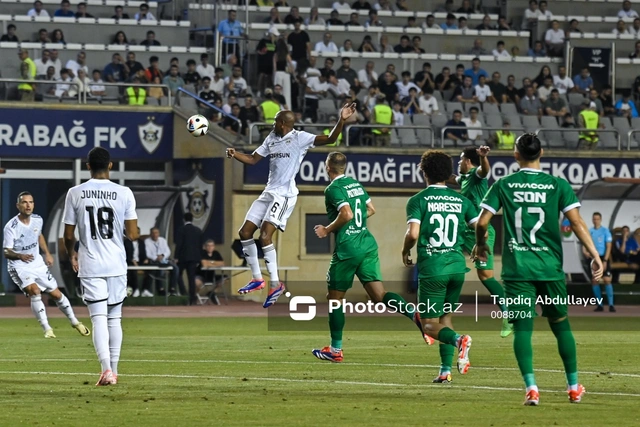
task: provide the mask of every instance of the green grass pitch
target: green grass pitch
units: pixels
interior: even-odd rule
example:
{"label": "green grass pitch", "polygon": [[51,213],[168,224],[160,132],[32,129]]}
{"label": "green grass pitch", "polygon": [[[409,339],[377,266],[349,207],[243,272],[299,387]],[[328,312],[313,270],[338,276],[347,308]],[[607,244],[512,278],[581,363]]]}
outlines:
{"label": "green grass pitch", "polygon": [[[144,319],[123,319],[125,335],[118,386],[94,387],[100,373],[91,340],[80,336],[62,319],[50,320],[59,338],[45,341],[35,319],[0,320],[0,426],[155,426],[268,425],[289,426],[330,424],[334,425],[463,426],[640,426],[640,372],[638,368],[638,319],[597,319],[597,323],[614,322],[609,331],[588,332],[589,326],[575,327],[592,319],[573,319],[578,347],[580,380],[588,390],[581,404],[569,404],[564,390],[565,382],[554,338],[543,320],[539,318],[534,336],[535,363],[542,401],[539,407],[522,407],[524,392],[511,347],[512,339],[499,338],[499,322],[495,322],[496,331],[474,331],[469,375],[455,375],[453,385],[431,384],[439,363],[438,347],[427,347],[407,321],[406,332],[350,331],[348,317],[344,344],[345,362],[339,365],[317,360],[309,353],[312,348],[328,344],[328,332],[269,332],[266,318]],[[473,319],[459,318],[454,321],[460,331]],[[389,318],[368,319],[388,326]]]}

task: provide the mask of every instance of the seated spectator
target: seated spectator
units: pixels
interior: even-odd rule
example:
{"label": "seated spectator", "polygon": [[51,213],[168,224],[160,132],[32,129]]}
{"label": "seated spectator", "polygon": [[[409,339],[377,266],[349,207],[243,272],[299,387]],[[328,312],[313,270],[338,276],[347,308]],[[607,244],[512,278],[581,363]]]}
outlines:
{"label": "seated spectator", "polygon": [[441,73],[437,75],[434,82],[437,90],[444,91],[454,89],[460,83],[455,76],[451,75],[450,68],[448,67],[443,67]]}
{"label": "seated spectator", "polygon": [[616,25],[616,27],[612,31],[613,34],[622,35],[626,35],[630,34],[629,30],[627,29],[626,24],[623,20],[619,20]]}
{"label": "seated spectator", "polygon": [[269,17],[265,18],[263,22],[266,23],[273,25],[279,24],[283,24],[284,23],[282,19],[280,17],[278,9],[274,7],[270,10],[270,14]]}
{"label": "seated spectator", "polygon": [[130,19],[129,15],[125,13],[124,12],[123,6],[117,5],[119,6],[115,6],[114,11],[115,14],[111,17],[112,19],[119,20],[126,19]]}
{"label": "seated spectator", "polygon": [[496,71],[492,75],[492,80],[488,84],[491,91],[495,100],[499,104],[509,102],[508,98],[506,94],[506,86],[501,83],[501,77],[500,73]]}
{"label": "seated spectator", "polygon": [[328,87],[327,91],[331,93],[335,98],[341,101],[346,99],[350,96],[350,92],[351,86],[347,80],[343,78],[338,78],[335,71],[333,70],[327,73],[328,79]]}
{"label": "seated spectator", "polygon": [[169,68],[165,71],[164,75],[166,76],[166,75],[170,74],[171,67],[176,66],[178,70],[178,76],[181,76],[180,70],[179,59],[180,58],[174,57],[170,59],[170,61]]}
{"label": "seated spectator", "polygon": [[403,28],[405,31],[410,28],[418,28],[418,27],[415,16],[411,16],[407,18],[407,26],[406,24]]}
{"label": "seated spectator", "polygon": [[515,135],[510,129],[510,121],[506,117],[503,121],[502,129],[497,131],[490,136],[488,141],[491,147],[501,150],[509,150],[513,151],[515,143]]}
{"label": "seated spectator", "polygon": [[72,84],[68,92],[68,96],[73,97],[80,96],[86,99],[86,96],[89,95],[89,87],[90,81],[88,77],[83,69],[78,69],[78,75],[72,80]]}
{"label": "seated spectator", "polygon": [[200,83],[200,76],[196,69],[196,63],[194,59],[189,59],[186,64],[187,66],[187,72],[182,76],[184,81],[186,85],[192,84],[196,88]]}
{"label": "seated spectator", "polygon": [[118,31],[115,35],[112,44],[117,45],[128,45],[129,43],[125,33],[122,31]]}
{"label": "seated spectator", "polygon": [[330,32],[326,32],[323,36],[323,40],[316,43],[315,48],[314,46],[314,51],[319,52],[339,52],[339,51],[336,45],[332,40],[332,36]]}
{"label": "seated spectator", "polygon": [[595,88],[590,91],[589,96],[589,100],[594,103],[595,103],[596,107],[595,111],[597,112],[600,117],[604,117],[604,109],[601,101],[598,92]]}
{"label": "seated spectator", "polygon": [[[321,17],[319,15],[317,6],[315,6],[311,8],[309,17],[304,19],[304,24],[307,25],[326,25],[325,20]],[[352,25],[354,24],[349,24]]]}
{"label": "seated spectator", "polygon": [[462,3],[461,7],[455,12],[459,13],[468,14],[473,14],[475,13],[474,9],[471,5],[470,1],[468,0],[463,0]]}
{"label": "seated spectator", "polygon": [[451,13],[449,13],[446,18],[445,23],[443,23],[439,26],[444,30],[451,30],[458,29],[458,28],[455,15]]}
{"label": "seated spectator", "polygon": [[57,49],[51,49],[50,57],[50,61],[54,67],[55,71],[55,77],[59,79],[60,73],[61,68],[62,70],[62,65],[60,59],[58,58],[58,54],[59,54]]}
{"label": "seated spectator", "polygon": [[[49,67],[54,64],[50,61],[50,50],[46,49],[43,49],[41,58],[35,59],[34,63],[36,67],[36,76],[39,77],[46,75]],[[54,75],[55,73],[55,67],[54,69]]]}
{"label": "seated spectator", "polygon": [[566,37],[569,38],[571,33],[576,33],[581,34],[582,32],[579,28],[579,21],[576,19],[572,19],[569,24],[569,28],[566,33]]}
{"label": "seated spectator", "polygon": [[421,90],[421,88],[411,81],[411,73],[408,71],[403,71],[401,75],[403,79],[399,82],[396,82],[396,86],[398,87],[398,96],[401,100],[408,96],[409,96],[409,90],[414,87],[419,93]]}
{"label": "seated spectator", "polygon": [[224,261],[222,256],[215,248],[215,242],[209,238],[204,244],[202,255],[196,279],[196,289],[200,289],[205,283],[216,283],[223,279],[223,276],[219,275],[215,275],[215,271],[205,269],[224,266]]}
{"label": "seated spectator", "polygon": [[417,72],[414,77],[414,81],[419,88],[423,91],[428,87],[435,88],[434,78],[431,72],[431,65],[428,61],[422,64],[422,70]]}
{"label": "seated spectator", "polygon": [[113,83],[125,82],[126,73],[126,69],[122,59],[119,53],[112,54],[112,61],[104,67],[103,73],[103,77],[106,82]]}
{"label": "seated spectator", "polygon": [[396,10],[401,11],[409,11],[409,8],[407,4],[407,0],[396,0]]}
{"label": "seated spectator", "polygon": [[443,29],[439,25],[435,23],[435,17],[433,14],[429,14],[426,18],[424,23],[423,26],[424,29],[435,30],[441,31]]}
{"label": "seated spectator", "polygon": [[231,116],[225,116],[220,126],[227,131],[234,135],[240,135],[240,131],[241,129],[240,124],[237,120],[233,119],[238,117],[240,113],[240,108],[239,104],[235,103],[231,106]]}
{"label": "seated spectator", "polygon": [[368,1],[362,0],[355,0],[351,7],[353,9],[358,10],[362,9],[367,10],[373,9],[372,8]]}
{"label": "seated spectator", "polygon": [[322,71],[329,72],[333,71],[334,60],[331,58],[325,58],[325,60],[324,67]]}
{"label": "seated spectator", "polygon": [[512,57],[516,57],[520,56],[520,51],[518,46],[513,46],[510,52]]}
{"label": "seated spectator", "polygon": [[336,10],[332,10],[331,14],[330,12],[330,17],[327,21],[327,25],[335,25],[337,26],[344,25],[343,20],[342,22],[339,18],[339,14]]}
{"label": "seated spectator", "polygon": [[92,97],[99,97],[106,96],[106,89],[103,83],[104,83],[102,79],[100,70],[93,70],[92,79],[89,83],[89,92]]}
{"label": "seated spectator", "polygon": [[360,84],[361,88],[368,89],[371,85],[375,83],[377,84],[378,76],[374,69],[374,61],[367,61],[364,69],[358,71],[358,80]]}
{"label": "seated spectator", "polygon": [[626,18],[634,18],[639,17],[638,13],[635,10],[631,9],[631,1],[627,0],[624,0],[623,3],[622,9],[618,12],[617,16],[621,19]]}
{"label": "seated spectator", "polygon": [[640,58],[640,41],[637,41],[635,45],[635,48],[634,52],[629,55],[629,58],[632,59]]}
{"label": "seated spectator", "polygon": [[56,10],[54,14],[54,17],[75,17],[75,16],[74,12],[70,10],[71,5],[70,4],[69,0],[63,0],[61,3],[60,9]]}
{"label": "seated spectator", "polygon": [[459,18],[458,19],[458,29],[461,30],[465,30],[469,29],[467,24],[467,20],[465,17],[461,17]]}
{"label": "seated spectator", "polygon": [[343,44],[343,46],[339,49],[341,54],[350,54],[355,52],[353,49],[352,41],[350,39],[346,39]]}
{"label": "seated spectator", "polygon": [[558,90],[561,95],[573,90],[575,86],[573,80],[567,76],[566,71],[566,66],[558,66],[558,75],[553,77],[553,83],[554,87],[558,89]]}
{"label": "seated spectator", "polygon": [[539,99],[541,103],[545,103],[551,93],[555,88],[553,86],[553,78],[549,75],[544,78],[544,83],[540,86],[537,87],[537,94]]}
{"label": "seated spectator", "polygon": [[127,69],[128,67],[128,80],[131,80],[142,71],[143,76],[145,71],[143,66],[140,62],[136,61],[136,57],[135,52],[127,52],[127,60],[125,63]]}
{"label": "seated spectator", "polygon": [[505,16],[501,15],[499,15],[498,24],[497,24],[495,29],[501,31],[511,31],[513,30],[511,26],[507,21]]}
{"label": "seated spectator", "polygon": [[483,76],[488,79],[488,74],[484,69],[480,68],[480,62],[479,58],[474,58],[472,61],[472,68],[464,70],[464,75],[472,78],[473,85],[478,85],[479,76]]}
{"label": "seated spectator", "polygon": [[567,113],[567,108],[566,103],[564,99],[560,98],[558,90],[554,88],[551,91],[549,96],[546,100],[543,105],[545,114],[549,116],[558,117],[564,117]]}
{"label": "seated spectator", "polygon": [[150,65],[145,72],[145,74],[147,81],[151,82],[155,80],[155,77],[158,77],[161,82],[163,74],[159,67],[159,60],[157,56],[153,56],[149,58]]}
{"label": "seated spectator", "polygon": [[545,50],[541,41],[535,41],[534,46],[534,47],[529,49],[528,52],[528,56],[531,57],[546,57],[547,55],[546,51]]}
{"label": "seated spectator", "polygon": [[[518,93],[521,99],[525,97],[527,89],[528,86],[532,86],[532,83],[530,78],[526,77],[522,79],[522,88],[520,88]],[[535,86],[534,88],[534,93],[535,91]]]}
{"label": "seated spectator", "polygon": [[242,76],[242,68],[239,66],[234,66],[232,76],[225,78],[226,93],[232,93],[238,96],[244,96],[248,87],[246,80]]}
{"label": "seated spectator", "polygon": [[237,97],[233,94],[229,94],[229,95],[225,104],[223,105],[222,110],[227,114],[231,114],[233,104],[237,103]]}
{"label": "seated spectator", "polygon": [[453,0],[446,0],[444,6],[441,6],[437,8],[435,12],[438,13],[454,13],[455,9]]}
{"label": "seated spectator", "polygon": [[[88,67],[86,64],[86,53],[82,51],[77,54],[76,60],[71,60],[67,61],[65,68],[66,68],[70,77],[73,78],[77,75],[77,71],[82,67],[88,75]],[[52,53],[53,55],[53,50]]]}
{"label": "seated spectator", "polygon": [[630,98],[630,93],[627,91],[625,91],[622,98],[616,103],[615,107],[617,116],[621,117],[630,118],[635,118],[639,117],[637,108],[634,102]]}
{"label": "seated spectator", "polygon": [[69,74],[69,72],[66,68],[62,68],[60,72],[61,76],[56,85],[55,92],[55,96],[59,98],[65,97],[69,97],[69,91],[71,87],[72,79]]}
{"label": "seated spectator", "polygon": [[358,73],[350,67],[351,59],[347,57],[342,57],[342,66],[337,70],[336,75],[338,79],[345,79],[349,83],[350,87],[359,87],[360,85],[358,78]]}
{"label": "seated spectator", "polygon": [[468,137],[465,123],[462,120],[462,112],[459,110],[455,110],[452,115],[452,119],[448,121],[445,125],[446,129],[445,133],[445,137],[456,142],[462,142],[467,141]]}
{"label": "seated spectator", "polygon": [[290,13],[285,17],[284,23],[287,24],[292,24],[297,21],[300,20],[304,19],[300,16],[298,7],[293,5],[290,9]]}
{"label": "seated spectator", "polygon": [[392,74],[388,71],[383,74],[382,78],[382,82],[378,81],[378,88],[379,92],[383,95],[385,100],[390,103],[399,100],[398,91],[398,87],[396,83],[393,79]]}
{"label": "seated spectator", "polygon": [[13,24],[9,24],[7,27],[7,33],[3,35],[0,39],[0,42],[19,42],[19,40],[16,34],[16,26]]}
{"label": "seated spectator", "polygon": [[391,45],[388,40],[388,36],[386,35],[381,35],[377,51],[381,53],[385,53],[390,52],[388,53],[394,52],[394,49]]}
{"label": "seated spectator", "polygon": [[[211,79],[209,76],[205,76],[202,80],[203,87],[201,91],[198,95],[202,100],[212,104],[216,101],[215,100],[221,98],[211,87]],[[206,104],[202,102],[198,101],[197,104],[199,113],[206,117],[210,117],[211,115],[210,107]]]}
{"label": "seated spectator", "polygon": [[594,83],[589,71],[589,67],[583,67],[580,73],[576,75],[573,79],[574,87],[574,91],[587,95],[589,91],[593,88]]}
{"label": "seated spectator", "polygon": [[201,64],[197,66],[196,70],[201,77],[209,76],[212,80],[215,73],[214,66],[208,63],[209,58],[208,54],[204,53],[200,55]]}
{"label": "seated spectator", "polygon": [[88,13],[87,12],[87,4],[84,2],[82,2],[77,4],[77,12],[75,13],[75,17],[78,18],[94,18],[94,16]]}
{"label": "seated spectator", "polygon": [[493,104],[497,103],[497,102],[490,88],[486,83],[486,79],[484,76],[480,76],[478,85],[474,87],[475,94],[478,102],[483,103],[487,102]]}
{"label": "seated spectator", "polygon": [[376,49],[373,44],[372,39],[370,35],[365,35],[362,42],[358,49],[358,52],[376,52]]}
{"label": "seated spectator", "polygon": [[491,18],[488,14],[483,17],[482,23],[477,26],[475,30],[493,30],[495,29],[493,25],[491,23]]}
{"label": "seated spectator", "polygon": [[[177,264],[170,258],[171,254],[171,250],[165,238],[161,237],[158,228],[155,227],[150,230],[150,236],[145,241],[145,249],[147,258],[149,264],[153,265],[168,266],[172,266],[171,276],[172,278],[170,282],[169,291],[172,294],[176,294],[176,283],[179,287],[182,295],[186,295],[186,291],[182,277],[179,274],[179,270]],[[162,275],[166,272],[159,272]]]}
{"label": "seated spectator", "polygon": [[472,130],[475,128],[480,128],[484,126],[481,120],[478,119],[479,108],[473,106],[469,111],[470,118],[463,118],[461,121],[465,123],[467,130],[467,139],[474,142],[479,141],[482,137],[482,130]]}
{"label": "seated spectator", "polygon": [[369,86],[367,95],[363,98],[363,105],[370,115],[371,112],[373,112],[376,102],[377,97],[380,93],[378,89],[377,83]]}
{"label": "seated spectator", "polygon": [[606,84],[602,88],[602,90],[599,96],[604,113],[604,115],[610,116],[616,114],[616,110],[613,103],[612,89],[611,85]]}
{"label": "seated spectator", "polygon": [[636,36],[640,35],[640,18],[635,18],[631,27],[628,28],[630,34],[636,35]]}
{"label": "seated spectator", "polygon": [[409,52],[423,54],[427,52],[421,47],[421,37],[419,36],[414,36],[412,39],[412,47],[411,45],[412,50]]}
{"label": "seated spectator", "polygon": [[247,94],[244,99],[244,106],[240,108],[240,112],[238,118],[241,120],[242,126],[241,130],[243,135],[248,136],[249,132],[248,130],[251,123],[256,123],[260,121],[260,117],[259,112],[257,106],[253,104],[253,99],[251,95]]}
{"label": "seated spectator", "polygon": [[400,40],[400,44],[399,44],[394,47],[394,51],[397,53],[408,53],[413,51],[409,37],[405,35],[403,35]]}
{"label": "seated spectator", "polygon": [[542,106],[539,99],[535,95],[533,86],[526,86],[525,92],[525,96],[520,100],[520,106],[521,114],[526,115],[532,116],[536,116],[540,117],[542,114]]}
{"label": "seated spectator", "polygon": [[145,20],[153,20],[153,21],[157,20],[151,12],[149,12],[149,8],[148,4],[144,3],[139,6],[139,12],[134,15],[134,19],[138,21]]}
{"label": "seated spectator", "polygon": [[178,88],[184,87],[185,83],[183,79],[179,74],[179,69],[177,65],[172,65],[170,69],[169,74],[164,77],[161,84],[168,86],[170,92],[172,96],[176,94]]}
{"label": "seated spectator", "polygon": [[564,116],[563,121],[561,125],[561,128],[569,129],[570,128],[576,128],[576,125],[573,117],[571,113],[566,113]]}
{"label": "seated spectator", "polygon": [[51,43],[57,43],[66,44],[65,38],[63,33],[60,29],[56,29],[52,32],[51,39]]}
{"label": "seated spectator", "polygon": [[634,268],[638,268],[638,254],[640,251],[640,229],[637,229],[633,236],[631,235],[629,226],[623,226],[621,238],[616,240],[615,244],[622,257],[620,261],[629,264],[635,264]]}
{"label": "seated spectator", "polygon": [[433,95],[433,89],[430,87],[428,87],[423,90],[423,96],[419,98],[418,102],[420,113],[431,116],[432,115],[439,114],[439,108],[437,100]]}
{"label": "seated spectator", "polygon": [[552,23],[552,28],[548,29],[545,34],[545,39],[546,49],[550,57],[562,57],[564,49],[565,33],[560,27],[559,21],[555,20]]}
{"label": "seated spectator", "polygon": [[45,29],[40,29],[38,33],[38,39],[34,42],[39,43],[51,43],[51,41],[48,35],[48,31]]}
{"label": "seated spectator", "polygon": [[32,17],[50,17],[50,16],[47,10],[43,9],[43,5],[41,1],[37,0],[33,3],[34,7],[27,12],[27,16]]}
{"label": "seated spectator", "polygon": [[521,98],[519,93],[519,89],[515,85],[515,75],[508,75],[508,82],[505,88],[505,94],[507,98],[507,102],[516,104],[519,107]]}
{"label": "seated spectator", "polygon": [[552,12],[548,10],[547,0],[543,0],[539,2],[539,8],[540,14],[541,16],[545,16],[546,18],[550,18],[553,16]]}
{"label": "seated spectator", "polygon": [[453,93],[452,101],[456,101],[464,103],[477,103],[478,99],[476,95],[474,86],[472,84],[472,78],[469,76],[464,76],[463,84],[456,87]]}
{"label": "seated spectator", "polygon": [[[213,103],[214,107],[217,107],[214,109],[209,109],[210,115],[211,116],[207,116],[210,122],[214,123],[218,123],[222,121],[222,114],[219,112],[222,111],[222,99],[220,98],[216,98]],[[267,89],[265,92],[269,91],[271,89]]]}
{"label": "seated spectator", "polygon": [[529,8],[525,10],[523,20],[521,27],[522,30],[528,30],[530,25],[536,23],[538,19],[542,14],[538,8],[538,4],[536,0],[529,0]]}
{"label": "seated spectator", "polygon": [[211,80],[211,87],[218,96],[222,99],[225,89],[225,79],[223,69],[218,66],[215,70],[214,76]]}
{"label": "seated spectator", "polygon": [[[402,106],[401,102],[397,101],[393,102],[393,123],[391,123],[395,126],[403,126],[404,124],[404,114],[402,110]],[[391,131],[393,131],[397,132],[397,128]]]}
{"label": "seated spectator", "polygon": [[507,50],[506,52],[504,41],[498,41],[496,47],[497,48],[492,51],[492,56],[499,58],[511,58],[511,56]]}
{"label": "seated spectator", "polygon": [[159,46],[162,44],[156,40],[155,37],[155,32],[151,30],[148,30],[146,34],[146,39],[141,42],[140,45],[147,46]]}
{"label": "seated spectator", "polygon": [[373,10],[370,10],[368,14],[368,19],[365,21],[364,28],[372,26],[382,27],[383,25],[382,21],[379,20],[378,14],[376,10],[372,9]]}

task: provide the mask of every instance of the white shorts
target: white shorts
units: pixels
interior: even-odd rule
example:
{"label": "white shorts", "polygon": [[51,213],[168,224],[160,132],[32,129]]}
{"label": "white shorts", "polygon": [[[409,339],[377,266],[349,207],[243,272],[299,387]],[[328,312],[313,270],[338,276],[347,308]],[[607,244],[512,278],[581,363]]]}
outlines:
{"label": "white shorts", "polygon": [[121,275],[123,276],[103,277],[80,278],[80,282],[83,293],[82,297],[85,304],[89,304],[98,302],[107,301],[107,305],[117,305],[122,303],[127,296],[127,275]]}
{"label": "white shorts", "polygon": [[57,282],[50,272],[47,266],[43,262],[42,264],[33,268],[32,267],[22,268],[9,268],[9,275],[14,282],[20,289],[24,291],[24,288],[34,283],[39,287],[40,291],[49,293],[58,288]]}
{"label": "white shorts", "polygon": [[268,192],[263,192],[252,204],[244,220],[249,221],[261,227],[262,223],[266,221],[272,224],[281,231],[285,230],[287,222],[293,211],[297,200],[297,196],[287,197]]}

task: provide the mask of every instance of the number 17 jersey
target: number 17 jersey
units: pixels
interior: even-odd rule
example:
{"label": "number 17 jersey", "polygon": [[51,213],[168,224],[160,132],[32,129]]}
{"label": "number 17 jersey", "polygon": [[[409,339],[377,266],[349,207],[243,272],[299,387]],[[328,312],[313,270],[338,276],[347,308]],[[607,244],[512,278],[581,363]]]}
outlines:
{"label": "number 17 jersey", "polygon": [[114,183],[106,179],[91,179],[86,182],[70,189],[66,196],[63,220],[64,224],[75,225],[79,236],[78,262],[79,266],[78,277],[84,278],[97,277],[109,277],[126,275],[127,271],[126,256],[123,242],[125,225],[123,221],[137,219],[135,199],[132,192],[129,188]]}

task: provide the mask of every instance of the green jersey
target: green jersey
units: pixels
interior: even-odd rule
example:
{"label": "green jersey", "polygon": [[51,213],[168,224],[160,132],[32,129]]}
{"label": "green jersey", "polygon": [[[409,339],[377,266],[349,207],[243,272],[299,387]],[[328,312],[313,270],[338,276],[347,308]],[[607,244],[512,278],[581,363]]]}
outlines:
{"label": "green jersey", "polygon": [[461,187],[460,193],[472,202],[474,206],[478,207],[486,194],[488,190],[488,185],[486,177],[481,179],[477,174],[479,167],[475,167],[465,174],[460,174],[457,179],[457,181]]}
{"label": "green jersey", "polygon": [[564,213],[580,206],[578,199],[567,181],[550,175],[540,170],[525,168],[494,183],[481,203],[481,207],[495,214],[499,209],[503,208],[503,219],[504,227],[502,279],[514,281],[547,281],[564,280],[562,242],[559,223],[559,211]]}
{"label": "green jersey", "polygon": [[370,197],[362,185],[353,178],[342,175],[333,180],[325,189],[325,204],[329,219],[332,223],[338,216],[340,210],[344,205],[349,205],[353,213],[353,219],[348,223],[335,232],[335,247],[334,254],[340,259],[349,259],[378,249],[376,240],[367,228],[367,205],[370,201]]}
{"label": "green jersey", "polygon": [[462,251],[462,247],[465,240],[464,234],[468,226],[474,223],[477,219],[477,208],[466,198],[461,196],[455,191],[440,185],[431,185],[409,199],[406,207],[407,221],[420,224],[420,232],[417,245],[419,278],[425,278],[443,275],[463,273],[467,272],[466,261]]}

